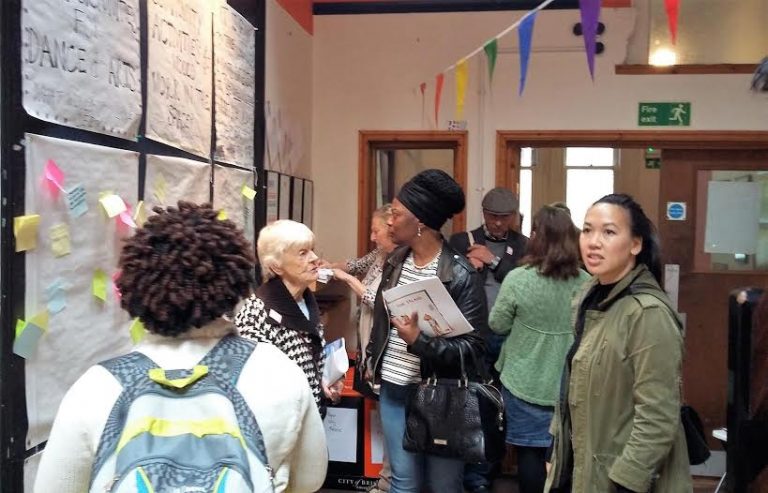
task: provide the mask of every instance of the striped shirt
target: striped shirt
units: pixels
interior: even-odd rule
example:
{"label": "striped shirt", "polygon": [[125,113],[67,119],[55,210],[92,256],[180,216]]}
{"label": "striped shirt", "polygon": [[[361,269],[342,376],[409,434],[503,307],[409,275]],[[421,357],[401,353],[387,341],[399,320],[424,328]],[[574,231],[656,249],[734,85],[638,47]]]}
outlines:
{"label": "striped shirt", "polygon": [[[397,330],[394,326],[390,326],[390,338],[383,357],[381,376],[382,380],[399,385],[407,385],[413,383],[421,382],[420,365],[420,357],[407,351],[407,344],[398,334]],[[436,276],[440,251],[433,260],[423,268],[419,268],[414,263],[412,251],[404,262],[397,286],[409,284],[413,282]]]}

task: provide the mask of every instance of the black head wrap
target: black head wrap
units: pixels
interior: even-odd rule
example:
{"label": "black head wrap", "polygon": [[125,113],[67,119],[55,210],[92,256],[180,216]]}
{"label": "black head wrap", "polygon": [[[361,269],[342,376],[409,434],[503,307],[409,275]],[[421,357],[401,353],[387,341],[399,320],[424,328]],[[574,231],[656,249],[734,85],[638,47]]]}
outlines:
{"label": "black head wrap", "polygon": [[431,229],[439,230],[448,219],[463,210],[465,206],[465,198],[463,190],[453,178],[443,171],[436,169],[429,169],[419,173],[401,187],[397,199],[424,224]]}

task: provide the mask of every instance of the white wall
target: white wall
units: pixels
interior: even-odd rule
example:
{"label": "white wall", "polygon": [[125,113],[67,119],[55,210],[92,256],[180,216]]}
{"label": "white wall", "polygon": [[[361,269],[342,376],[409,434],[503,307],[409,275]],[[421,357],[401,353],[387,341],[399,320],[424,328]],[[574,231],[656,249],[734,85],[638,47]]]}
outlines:
{"label": "white wall", "polygon": [[[312,51],[313,37],[308,33],[274,0],[268,0],[266,6],[266,66],[265,99],[270,105],[272,117],[268,117],[267,127],[270,149],[273,157],[270,163],[265,155],[265,167],[305,178],[310,178],[310,165],[312,134]],[[283,151],[277,159],[275,149],[279,143]],[[288,140],[293,144],[289,146],[284,145]],[[279,121],[277,115],[279,109]]]}
{"label": "white wall", "polygon": [[[503,30],[521,16],[521,12],[477,12],[465,13],[315,16],[314,54],[312,175],[315,180],[315,228],[320,246],[329,258],[343,258],[356,252],[358,130],[409,130],[433,128],[434,75]],[[502,40],[491,92],[487,91],[485,59],[475,56],[469,63],[470,78],[465,111],[469,134],[468,225],[479,223],[482,192],[493,187],[496,130],[637,129],[637,103],[641,101],[688,101],[692,103],[691,129],[765,130],[768,126],[768,98],[748,92],[750,75],[665,76],[615,76],[614,65],[625,62],[628,42],[634,30],[635,16],[633,9],[603,9],[605,53],[597,58],[594,83],[587,72],[582,39],[571,35],[572,25],[580,20],[578,10],[540,12],[536,24],[526,92],[521,98],[517,96],[518,73],[517,36],[515,31]],[[454,73],[447,73],[439,126],[445,130],[447,120],[454,117]],[[427,81],[426,115],[422,115],[422,103],[418,88],[421,81]],[[643,43],[645,36],[636,36],[633,43]]]}

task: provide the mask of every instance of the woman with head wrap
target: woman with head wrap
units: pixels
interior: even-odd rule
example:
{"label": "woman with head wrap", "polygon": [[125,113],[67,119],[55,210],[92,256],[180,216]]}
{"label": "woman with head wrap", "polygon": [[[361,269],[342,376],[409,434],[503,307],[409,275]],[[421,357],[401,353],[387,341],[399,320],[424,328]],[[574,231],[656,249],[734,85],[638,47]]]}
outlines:
{"label": "woman with head wrap", "polygon": [[[435,375],[439,378],[460,378],[460,349],[474,351],[480,361],[485,347],[477,332],[487,324],[487,308],[482,283],[477,272],[466,259],[451,248],[440,233],[440,229],[449,218],[463,210],[465,204],[464,193],[452,177],[439,170],[430,169],[419,173],[403,186],[392,204],[392,214],[389,224],[393,240],[400,246],[388,258],[383,269],[381,285],[374,305],[374,324],[366,354],[372,361],[370,376],[375,384],[381,384],[380,403],[384,437],[390,457],[392,472],[391,493],[419,493],[425,486],[434,492],[462,492],[463,460],[406,452],[402,445],[405,426],[406,403],[413,389],[422,379]],[[407,320],[390,320],[382,296],[383,291],[430,277],[438,277],[475,331],[471,333],[451,338],[431,337],[418,330],[418,312]]]}

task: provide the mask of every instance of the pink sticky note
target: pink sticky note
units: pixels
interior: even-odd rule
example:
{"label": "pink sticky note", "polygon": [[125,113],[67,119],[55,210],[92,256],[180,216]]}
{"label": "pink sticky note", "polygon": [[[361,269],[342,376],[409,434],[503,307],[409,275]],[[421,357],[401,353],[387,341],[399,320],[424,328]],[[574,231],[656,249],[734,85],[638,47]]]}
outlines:
{"label": "pink sticky note", "polygon": [[123,212],[118,216],[120,221],[125,225],[133,228],[137,228],[137,226],[135,222],[132,217],[130,210],[128,210]]}
{"label": "pink sticky note", "polygon": [[55,199],[57,198],[60,191],[63,191],[64,174],[52,159],[49,159],[46,164],[44,169],[45,181],[47,187]]}
{"label": "pink sticky note", "polygon": [[119,270],[112,275],[113,287],[113,291],[115,295],[116,299],[120,300],[121,298],[121,292],[118,287],[117,282],[120,277],[122,272]]}

